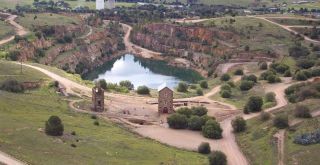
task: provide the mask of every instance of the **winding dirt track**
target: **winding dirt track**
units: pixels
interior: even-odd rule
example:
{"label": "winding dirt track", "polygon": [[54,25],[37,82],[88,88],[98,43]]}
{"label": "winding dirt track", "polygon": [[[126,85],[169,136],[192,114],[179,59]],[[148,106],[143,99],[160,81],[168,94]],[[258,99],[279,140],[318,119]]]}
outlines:
{"label": "winding dirt track", "polygon": [[22,162],[3,152],[0,151],[0,164],[2,163],[10,165],[24,165],[26,164]]}
{"label": "winding dirt track", "polygon": [[[17,17],[16,15],[12,15],[7,13],[4,13],[0,12],[0,14],[7,15],[8,15],[7,19],[4,21],[7,22],[12,25],[15,29],[16,34],[20,36],[26,35],[28,32],[23,28],[25,27],[23,27],[14,21]],[[10,36],[12,37],[9,37],[5,39],[0,40],[0,45],[6,44],[7,43],[13,40],[14,38],[14,36]]]}
{"label": "winding dirt track", "polygon": [[[296,18],[289,17],[271,17],[255,16],[246,16],[248,17],[260,19],[268,22],[278,26],[286,30],[295,34],[299,34],[298,32],[290,28],[297,27],[302,27],[298,25],[296,26],[291,26],[283,25],[268,19],[269,18],[277,18],[294,19]],[[310,42],[319,44],[320,42],[320,41],[316,40],[314,40],[308,37],[309,36],[301,35],[303,36],[305,40]],[[296,19],[313,20],[315,19],[305,18],[297,18]]]}

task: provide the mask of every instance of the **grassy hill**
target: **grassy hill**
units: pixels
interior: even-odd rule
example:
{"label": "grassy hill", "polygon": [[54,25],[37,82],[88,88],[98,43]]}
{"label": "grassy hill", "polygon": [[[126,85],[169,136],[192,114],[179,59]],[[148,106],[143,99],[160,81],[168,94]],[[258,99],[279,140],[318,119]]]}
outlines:
{"label": "grassy hill", "polygon": [[[17,158],[32,164],[96,164],[129,165],[170,164],[191,164],[198,165],[207,164],[207,158],[197,153],[180,150],[166,146],[152,140],[144,138],[130,132],[125,128],[105,120],[98,119],[100,125],[96,126],[93,124],[95,120],[89,115],[76,113],[70,110],[64,97],[59,96],[55,91],[44,83],[43,87],[37,90],[27,91],[22,94],[11,93],[0,91],[0,150],[12,155]],[[16,78],[21,81],[43,79],[47,82],[51,81],[48,77],[34,70],[28,68],[24,68],[24,75],[19,75],[20,71],[19,65],[11,64],[7,62],[1,61],[0,66],[0,83],[8,78]],[[62,119],[65,129],[65,133],[63,137],[56,138],[47,136],[41,131],[44,127],[44,122],[52,115],[57,115]],[[76,135],[71,135],[72,130],[76,132]],[[70,145],[75,143],[76,147]]]}
{"label": "grassy hill", "polygon": [[[277,152],[278,153],[276,142],[272,136],[279,130],[273,126],[272,118],[263,122],[257,117],[247,121],[247,129],[245,132],[236,134],[236,139],[241,149],[245,154],[249,160],[251,164],[256,165],[260,165],[262,161],[264,165],[270,165],[277,164],[278,160]],[[313,119],[306,119],[302,124],[297,127],[293,129],[288,129],[285,137],[285,141],[284,158],[285,164],[299,164],[318,165],[319,157],[315,155],[315,150],[320,151],[320,144],[306,146],[298,145],[293,143],[293,138],[294,136],[306,131],[309,127],[309,131],[313,130],[317,127],[319,128],[320,121],[318,117]],[[311,111],[320,109],[319,99],[309,99],[311,100],[306,100],[298,104],[305,105],[309,107]],[[279,113],[285,113],[289,115],[289,121],[294,119],[293,112],[294,107],[295,109],[295,104],[290,104],[282,108],[281,108]]]}

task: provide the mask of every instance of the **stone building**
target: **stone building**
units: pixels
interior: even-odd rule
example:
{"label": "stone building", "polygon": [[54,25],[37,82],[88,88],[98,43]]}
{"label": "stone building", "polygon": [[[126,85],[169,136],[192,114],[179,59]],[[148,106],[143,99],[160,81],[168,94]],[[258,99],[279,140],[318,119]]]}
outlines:
{"label": "stone building", "polygon": [[165,83],[160,86],[159,86],[158,90],[159,94],[158,101],[158,112],[161,113],[172,113],[174,112],[173,105],[173,90],[168,87],[166,83]]}
{"label": "stone building", "polygon": [[99,112],[103,112],[104,110],[104,90],[100,87],[96,87],[92,88],[92,111]]}

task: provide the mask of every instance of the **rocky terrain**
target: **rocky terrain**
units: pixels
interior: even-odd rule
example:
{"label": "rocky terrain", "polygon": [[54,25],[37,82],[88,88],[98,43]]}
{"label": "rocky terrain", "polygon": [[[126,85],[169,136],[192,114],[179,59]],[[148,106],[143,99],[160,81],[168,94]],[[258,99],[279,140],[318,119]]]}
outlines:
{"label": "rocky terrain", "polygon": [[[210,74],[220,62],[230,59],[234,61],[242,60],[249,61],[255,58],[259,59],[275,55],[273,54],[267,54],[259,52],[240,49],[240,34],[231,31],[219,29],[214,27],[207,27],[200,25],[185,25],[162,23],[155,23],[142,26],[135,26],[131,36],[132,42],[145,48],[160,52],[169,57],[175,58],[175,60],[169,63],[180,66],[191,67],[204,75]],[[206,74],[202,73],[206,71]]]}
{"label": "rocky terrain", "polygon": [[[122,39],[123,32],[120,24],[116,23],[109,23],[108,25],[104,25],[100,19],[90,17],[80,23],[81,24],[67,25],[45,26],[35,28],[36,39],[30,40],[23,38],[16,41],[17,43],[10,51],[10,58],[15,58],[15,60],[23,60],[21,61],[33,60],[40,63],[48,65],[53,65],[72,73],[76,73],[82,75],[93,69],[116,56],[122,54],[120,52],[125,49]],[[80,37],[85,36],[87,37]]]}

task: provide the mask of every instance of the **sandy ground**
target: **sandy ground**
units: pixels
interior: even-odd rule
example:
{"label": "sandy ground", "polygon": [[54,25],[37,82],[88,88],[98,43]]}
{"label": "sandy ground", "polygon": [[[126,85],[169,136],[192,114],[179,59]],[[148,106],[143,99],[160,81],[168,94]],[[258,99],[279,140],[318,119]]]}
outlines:
{"label": "sandy ground", "polygon": [[[17,17],[16,15],[13,15],[5,13],[0,13],[3,14],[9,15],[8,16],[8,18],[4,21],[7,22],[12,25],[15,29],[17,35],[22,36],[27,34],[27,31],[20,25],[14,21]],[[11,41],[14,39],[14,36],[10,36],[12,37],[9,37],[5,39],[0,40],[0,45],[2,45]]]}

